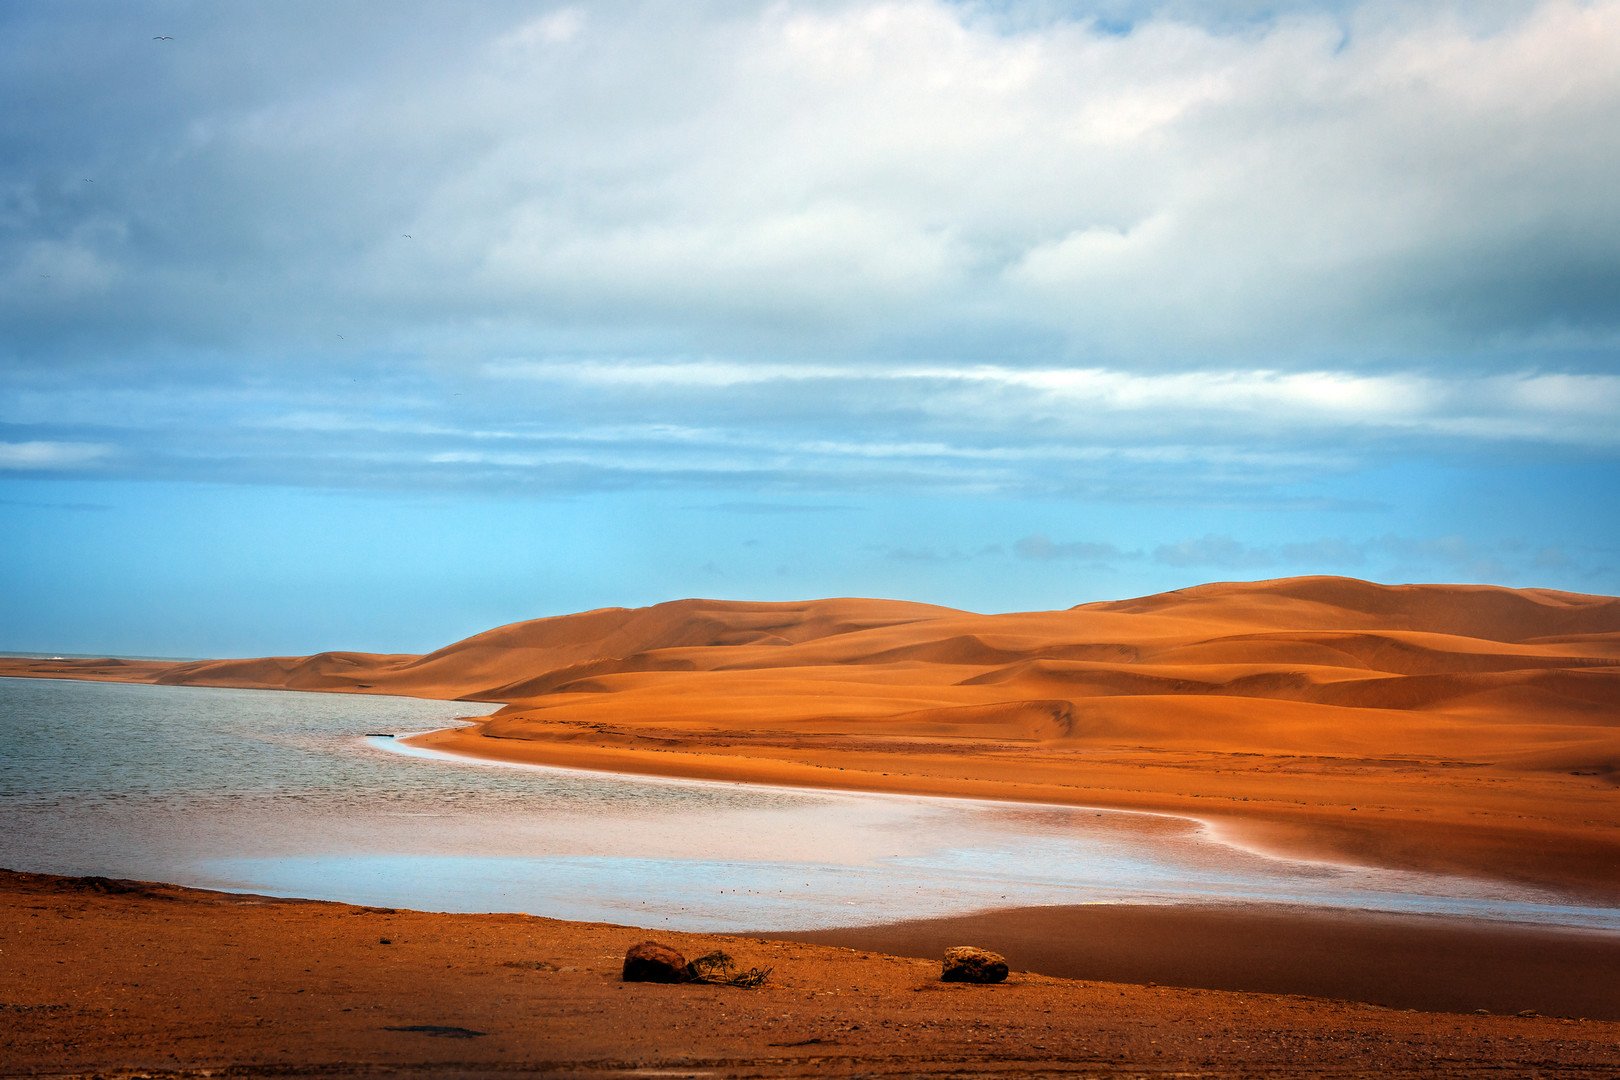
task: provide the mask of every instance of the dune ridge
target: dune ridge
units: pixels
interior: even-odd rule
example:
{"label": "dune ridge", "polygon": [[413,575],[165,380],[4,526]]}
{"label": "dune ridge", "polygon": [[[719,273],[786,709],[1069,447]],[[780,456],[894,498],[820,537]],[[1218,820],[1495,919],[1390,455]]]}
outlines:
{"label": "dune ridge", "polygon": [[0,674],[374,693],[499,702],[505,707],[473,728],[429,735],[426,743],[461,752],[629,771],[1176,810],[1238,820],[1255,842],[1349,858],[1534,882],[1616,901],[1620,888],[1620,598],[1474,585],[1384,585],[1344,578],[1312,577],[1198,587],[1053,611],[984,615],[901,601],[842,599],[781,603],[692,600],[511,623],[420,656],[326,653],[305,657],[186,662],[4,661]]}

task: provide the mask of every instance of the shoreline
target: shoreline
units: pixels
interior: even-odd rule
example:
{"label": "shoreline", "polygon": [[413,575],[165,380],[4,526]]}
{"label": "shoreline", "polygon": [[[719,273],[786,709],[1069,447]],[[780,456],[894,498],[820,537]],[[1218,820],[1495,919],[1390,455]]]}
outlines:
{"label": "shoreline", "polygon": [[[521,702],[467,718],[467,725],[411,736],[413,744],[479,758],[604,772],[818,789],[969,798],[1167,814],[1196,820],[1233,845],[1263,857],[1440,874],[1547,890],[1578,903],[1620,908],[1620,822],[1607,784],[1555,774],[1429,767],[1418,761],[1203,752],[1148,747],[1103,747],[1074,750],[968,743],[948,749],[891,736],[875,743],[867,736],[831,739],[788,731],[740,739],[737,732],[652,726],[629,716],[622,727],[531,722],[532,706]],[[345,693],[449,701],[457,698],[406,686],[299,686],[213,674],[180,682],[158,681],[177,666],[166,662],[29,663],[29,670],[0,672],[25,678]]]}
{"label": "shoreline", "polygon": [[[466,726],[391,735],[397,745],[408,748],[402,752],[430,760],[442,759],[516,768],[550,769],[565,773],[582,773],[606,778],[631,777],[644,782],[666,781],[695,784],[710,784],[722,787],[739,786],[785,792],[822,791],[844,795],[954,800],[998,807],[1030,806],[1099,811],[1175,819],[1207,829],[1216,829],[1220,823],[1191,814],[1167,810],[1130,808],[1097,804],[1027,798],[1000,797],[954,792],[931,792],[823,783],[788,783],[692,774],[674,771],[645,771],[556,764],[515,755],[502,755],[422,744],[434,736],[468,732],[477,725],[475,720]],[[1254,849],[1242,849],[1263,857],[1305,861]],[[1365,864],[1324,862],[1320,865],[1359,868]],[[1229,846],[1242,847],[1230,841],[1221,841]]]}
{"label": "shoreline", "polygon": [[[1080,764],[1037,762],[1027,769],[982,755],[938,760],[897,749],[877,754],[818,745],[737,746],[703,738],[703,732],[662,732],[659,737],[629,735],[612,743],[563,735],[556,739],[491,737],[490,724],[524,713],[522,707],[486,699],[465,703],[500,707],[497,712],[466,716],[464,726],[410,735],[411,743],[467,757],[569,769],[722,782],[1046,804],[1163,814],[1196,820],[1231,844],[1263,857],[1442,874],[1549,890],[1581,903],[1620,908],[1620,833],[1611,802],[1572,804],[1553,818],[1546,811],[1567,795],[1567,782],[1516,773],[1455,791],[1399,790],[1328,772],[1311,773],[1283,788],[1257,771],[1243,774],[1252,784],[1229,781],[1230,764],[1210,757],[1124,750],[1089,752]],[[0,677],[149,685],[352,694],[444,701],[462,699],[380,686],[293,687],[232,679],[159,683],[173,662],[86,663],[27,661],[28,670],[16,670],[0,657]],[[1537,798],[1537,789],[1557,784],[1546,801]]]}
{"label": "shoreline", "polygon": [[[1358,871],[1388,869],[1372,863],[1314,858],[1246,843],[1233,823],[1185,812],[1042,800],[995,798],[974,794],[805,785],[648,772],[633,772],[575,765],[567,766],[511,755],[504,756],[465,749],[457,734],[476,735],[476,725],[397,735],[379,748],[409,756],[498,767],[582,773],[608,779],[623,778],[646,782],[664,781],[724,787],[740,785],[784,792],[812,790],[844,795],[965,802],[998,809],[1026,806],[1084,810],[1162,819],[1187,824],[1208,842],[1269,860],[1324,869]],[[1403,912],[1395,909],[1263,900],[1083,901],[1084,908],[1144,907],[1156,910],[1167,906],[1181,909],[1246,907],[1286,909],[1302,914],[1426,919],[1487,927],[1521,927],[1531,930],[1555,930],[1614,935],[1614,928],[1572,922],[1543,922],[1510,914],[1466,914],[1454,912]],[[905,924],[988,918],[996,912],[986,909],[935,917],[899,920]],[[844,927],[789,932],[797,939],[834,941]],[[1527,904],[1569,902],[1575,907],[1575,897],[1524,899]],[[1078,907],[1074,904],[1036,904],[1027,910]],[[1485,878],[1486,883],[1505,884],[1497,879]],[[853,927],[863,933],[873,927]],[[1604,905],[1595,905],[1612,912],[1612,905]]]}
{"label": "shoreline", "polygon": [[[1236,786],[1226,778],[1232,767],[1210,759],[1124,751],[1089,752],[1081,759],[1052,761],[1050,755],[1009,762],[982,753],[941,759],[892,748],[883,753],[786,742],[757,747],[740,746],[696,732],[664,732],[664,738],[631,734],[609,743],[599,739],[491,737],[489,729],[526,711],[511,704],[494,713],[467,715],[462,726],[409,734],[401,743],[465,758],[597,772],[819,790],[898,794],[1077,807],[1164,815],[1196,822],[1226,844],[1265,858],[1436,874],[1548,891],[1576,904],[1620,909],[1620,829],[1612,828],[1613,800],[1590,801],[1590,794],[1549,816],[1556,799],[1539,802],[1538,791],[1567,797],[1569,782],[1520,774],[1443,778],[1452,786],[1436,792],[1421,787],[1397,789],[1308,769],[1284,791],[1254,766]],[[169,669],[168,661],[11,671],[0,657],[0,677],[145,685],[354,694],[446,702],[454,699],[395,688],[306,688],[221,681],[161,683],[152,668]],[[1314,804],[1299,796],[1301,783],[1323,781]]]}
{"label": "shoreline", "polygon": [[[850,937],[843,946],[772,936],[654,933],[690,957],[720,947],[745,967],[770,967],[771,975],[759,989],[622,983],[618,978],[624,950],[650,933],[629,927],[510,915],[452,915],[208,892],[163,885],[0,871],[0,1012],[0,1061],[9,1075],[151,1072],[168,1076],[394,1075],[422,1071],[484,1076],[529,1071],[593,1077],[637,1072],[771,1076],[946,1073],[1253,1076],[1327,1072],[1344,1077],[1503,1075],[1588,1076],[1620,1070],[1620,1020],[1547,1014],[1576,1002],[1501,996],[1498,988],[1460,980],[1491,994],[1491,1013],[1431,1012],[1274,992],[1196,989],[1122,982],[1100,964],[1080,980],[1032,972],[1024,941],[985,936],[976,943],[1005,950],[1014,973],[997,987],[944,984],[931,941],[889,952]],[[1574,976],[1598,996],[1615,994],[1607,984],[1612,955],[1593,951]],[[1434,927],[1389,929],[1393,948],[1434,940]],[[1293,951],[1284,958],[1295,970],[1320,967],[1316,955]],[[979,925],[901,930],[949,935],[993,930]],[[1120,927],[1140,912],[1096,914]],[[1409,968],[1432,963],[1433,952],[1405,956]],[[1087,937],[1105,938],[1105,923],[1091,922]],[[1274,921],[1277,913],[1245,912],[1238,917]],[[1036,941],[1060,940],[1036,925]],[[1374,955],[1365,966],[1392,974]]]}
{"label": "shoreline", "polygon": [[490,737],[487,718],[456,727],[409,735],[400,740],[407,746],[476,760],[592,772],[785,787],[1062,806],[1160,815],[1191,821],[1219,836],[1219,842],[1261,857],[1331,866],[1415,871],[1552,890],[1568,900],[1608,907],[1620,906],[1620,842],[1596,829],[1539,828],[1519,822],[1511,829],[1403,814],[1398,820],[1355,822],[1346,812],[1229,801],[1215,809],[1199,794],[1177,794],[1036,781],[933,775],[899,771],[912,763],[897,755],[887,772],[832,764],[839,756],[829,753],[825,762],[664,747],[653,749]]}

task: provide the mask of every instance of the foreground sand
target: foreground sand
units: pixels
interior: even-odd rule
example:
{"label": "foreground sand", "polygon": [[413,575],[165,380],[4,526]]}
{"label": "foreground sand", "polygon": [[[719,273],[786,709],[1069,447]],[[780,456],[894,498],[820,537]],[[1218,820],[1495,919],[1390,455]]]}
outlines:
{"label": "foreground sand", "polygon": [[1305,998],[1063,980],[1016,971],[1007,984],[985,988],[940,984],[937,962],[815,945],[724,936],[658,935],[692,954],[721,946],[745,964],[773,967],[772,979],[759,990],[621,984],[616,977],[625,947],[646,935],[633,929],[509,915],[444,915],[234,896],[162,886],[0,873],[0,1074],[305,1076],[514,1074],[731,1076],[979,1074],[1058,1075],[1610,1076],[1620,1072],[1620,1022],[1563,1018],[1421,1013]]}
{"label": "foreground sand", "polygon": [[619,771],[1177,811],[1220,823],[1234,838],[1264,848],[1312,857],[1465,874],[1551,888],[1592,903],[1620,903],[1620,599],[1480,586],[1384,586],[1338,577],[1216,585],[1059,611],[986,616],[888,600],[829,600],[794,604],[682,601],[639,610],[611,609],[503,626],[420,657],[331,652],[310,657],[177,663],[0,660],[0,674],[397,694],[506,703],[506,707],[474,728],[429,736],[426,744],[470,754]]}

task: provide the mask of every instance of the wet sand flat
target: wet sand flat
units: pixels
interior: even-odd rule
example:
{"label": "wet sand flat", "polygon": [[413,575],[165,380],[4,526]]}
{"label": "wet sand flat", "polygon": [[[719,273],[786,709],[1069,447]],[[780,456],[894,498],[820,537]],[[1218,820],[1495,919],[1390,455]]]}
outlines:
{"label": "wet sand flat", "polygon": [[772,967],[771,979],[758,990],[620,983],[623,949],[646,935],[634,929],[507,915],[440,915],[198,892],[173,887],[2,873],[0,877],[0,1070],[9,1075],[109,1073],[186,1076],[226,1068],[234,1076],[507,1075],[528,1070],[571,1075],[902,1076],[924,1074],[1099,1075],[1592,1076],[1620,1071],[1620,1022],[1413,1012],[1318,999],[1059,979],[1020,971],[995,988],[941,984],[938,961],[738,936],[657,935],[691,955],[720,946],[747,965]]}
{"label": "wet sand flat", "polygon": [[1017,966],[1059,977],[1335,998],[1424,1011],[1514,1014],[1527,1010],[1549,1015],[1620,1020],[1620,935],[1477,920],[1271,905],[1092,905],[1009,909],[872,926],[789,933],[777,937],[928,958],[962,942],[991,942]]}

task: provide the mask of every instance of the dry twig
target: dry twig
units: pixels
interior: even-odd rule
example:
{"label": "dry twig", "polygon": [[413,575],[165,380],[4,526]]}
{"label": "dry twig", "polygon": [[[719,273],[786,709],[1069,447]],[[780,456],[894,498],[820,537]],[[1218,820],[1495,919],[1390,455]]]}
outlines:
{"label": "dry twig", "polygon": [[773,969],[752,968],[745,971],[735,970],[733,958],[722,951],[716,951],[689,961],[687,969],[690,981],[710,984],[734,986],[744,988],[754,988],[763,984]]}

